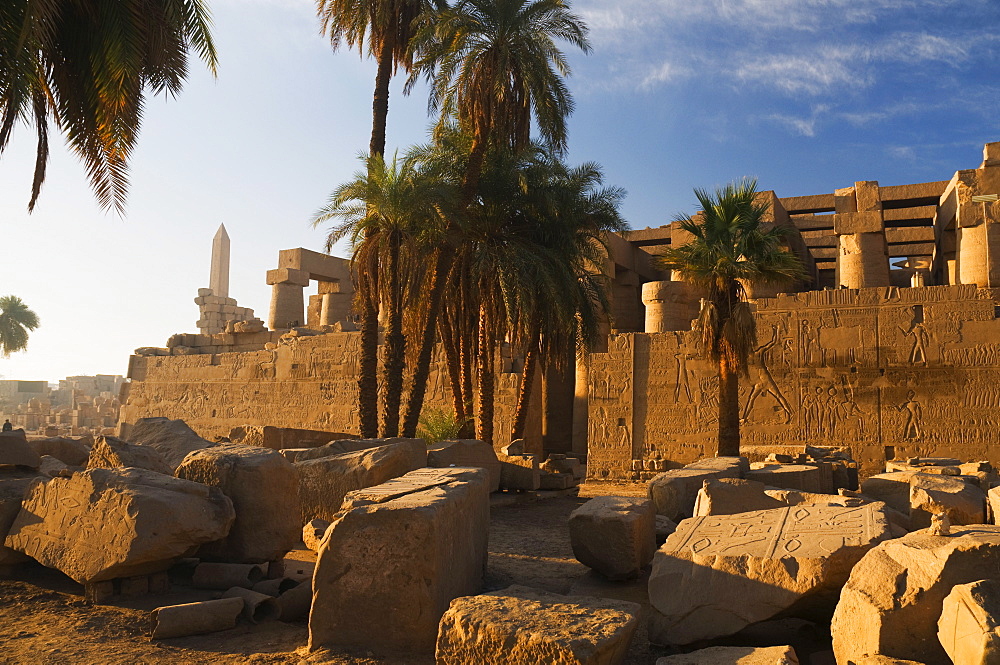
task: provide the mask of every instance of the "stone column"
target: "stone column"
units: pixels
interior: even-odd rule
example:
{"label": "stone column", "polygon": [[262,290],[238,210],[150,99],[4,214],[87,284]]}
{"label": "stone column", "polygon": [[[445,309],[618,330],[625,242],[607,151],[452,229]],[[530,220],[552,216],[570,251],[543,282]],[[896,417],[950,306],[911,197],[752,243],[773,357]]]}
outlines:
{"label": "stone column", "polygon": [[321,281],[318,288],[322,298],[322,305],[320,317],[320,325],[332,325],[338,322],[348,319],[351,313],[352,294],[340,292],[340,282],[331,282]]}
{"label": "stone column", "polygon": [[271,330],[280,330],[305,324],[304,289],[309,283],[309,273],[305,271],[286,268],[280,268],[267,271],[267,284],[272,286],[272,295],[268,325]]}
{"label": "stone column", "polygon": [[693,306],[690,285],[682,281],[655,281],[642,284],[642,301],[645,306],[645,321],[644,332],[649,333],[690,330],[692,319],[697,316],[697,311]]}
{"label": "stone column", "polygon": [[835,205],[834,230],[839,242],[837,269],[837,284],[847,288],[858,288],[888,286],[890,282],[887,247],[885,237],[883,215],[878,183],[874,181],[856,182],[854,187],[835,190]]}
{"label": "stone column", "polygon": [[1000,287],[1000,201],[990,199],[1000,193],[1000,143],[987,144],[984,153],[984,163],[977,169],[957,172],[956,244],[957,248],[958,279],[961,284],[975,284],[981,287]]}

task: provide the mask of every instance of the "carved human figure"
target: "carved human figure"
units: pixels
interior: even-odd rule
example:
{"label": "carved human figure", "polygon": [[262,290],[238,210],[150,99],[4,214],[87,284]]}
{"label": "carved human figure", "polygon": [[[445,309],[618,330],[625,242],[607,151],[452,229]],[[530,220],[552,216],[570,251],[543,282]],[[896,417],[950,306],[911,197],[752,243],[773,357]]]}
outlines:
{"label": "carved human figure", "polygon": [[907,439],[914,440],[922,438],[923,434],[922,427],[922,409],[920,404],[915,399],[915,393],[912,389],[907,392],[907,401],[897,407],[898,410],[905,413],[905,419],[902,434],[902,439]]}
{"label": "carved human figure", "polygon": [[758,397],[765,394],[772,396],[784,413],[785,417],[784,425],[790,423],[792,415],[791,408],[774,379],[767,365],[767,352],[776,346],[779,342],[777,326],[772,326],[772,336],[770,341],[758,347],[755,351],[757,359],[756,369],[756,379],[752,386],[744,408],[741,420],[747,422]]}
{"label": "carved human figure", "polygon": [[844,416],[842,406],[842,402],[837,395],[837,390],[835,386],[831,386],[827,391],[827,397],[823,405],[823,415],[825,423],[825,430],[827,437],[832,439],[836,437],[837,432],[837,428]]}
{"label": "carved human figure", "polygon": [[801,326],[801,346],[802,350],[803,364],[807,366],[813,364],[815,355],[819,350],[819,333],[818,328],[814,328],[809,320],[803,320]]}
{"label": "carved human figure", "polygon": [[817,387],[812,393],[807,388],[803,391],[801,403],[801,410],[805,427],[805,435],[807,438],[811,436],[820,436],[822,429],[820,400],[823,390],[821,387]]}
{"label": "carved human figure", "polygon": [[676,360],[677,366],[674,391],[674,403],[679,402],[679,398],[682,391],[686,396],[688,403],[693,403],[693,398],[688,375],[687,362],[689,355],[683,346],[674,356]]}
{"label": "carved human figure", "polygon": [[926,350],[929,339],[929,334],[922,323],[916,321],[908,331],[900,327],[900,329],[905,335],[913,337],[913,345],[908,359],[910,363],[916,364],[917,363],[927,364]]}

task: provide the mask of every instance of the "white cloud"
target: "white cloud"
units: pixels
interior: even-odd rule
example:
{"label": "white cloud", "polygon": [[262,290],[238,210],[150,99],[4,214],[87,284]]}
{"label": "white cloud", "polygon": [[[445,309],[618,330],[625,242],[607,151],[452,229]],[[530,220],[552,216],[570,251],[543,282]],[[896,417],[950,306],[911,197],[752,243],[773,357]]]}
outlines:
{"label": "white cloud", "polygon": [[793,131],[803,136],[811,137],[815,136],[817,124],[821,117],[827,114],[829,110],[829,106],[825,105],[817,105],[812,108],[812,111],[809,117],[797,117],[784,114],[773,114],[765,117],[765,119],[776,122],[789,128]]}
{"label": "white cloud", "polygon": [[768,55],[746,63],[737,69],[736,74],[741,80],[762,83],[792,94],[806,93],[815,95],[837,86],[861,83],[866,86],[871,80],[861,67],[868,58],[864,51],[858,48],[825,46],[812,53]]}

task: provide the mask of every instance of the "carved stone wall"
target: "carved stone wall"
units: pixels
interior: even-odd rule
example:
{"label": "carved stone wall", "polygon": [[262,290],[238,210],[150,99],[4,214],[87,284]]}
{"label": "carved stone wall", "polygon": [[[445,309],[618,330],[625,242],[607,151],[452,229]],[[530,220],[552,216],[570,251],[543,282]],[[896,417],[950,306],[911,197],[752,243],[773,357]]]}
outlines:
{"label": "carved stone wall", "polygon": [[[1000,463],[1000,320],[996,319],[1000,290],[963,285],[914,288],[891,287],[808,292],[757,301],[758,345],[750,375],[739,384],[743,446],[833,445],[850,447],[865,476],[882,471],[886,460],[920,456],[945,456]],[[631,478],[634,460],[664,460],[672,467],[715,453],[718,413],[716,368],[700,357],[693,332],[625,333],[612,337],[608,352],[590,356],[588,473],[595,478]]]}
{"label": "carved stone wall", "polygon": [[[357,410],[357,378],[360,350],[360,333],[345,332],[286,339],[270,350],[184,355],[131,356],[126,401],[121,410],[120,423],[126,428],[139,418],[160,416],[183,419],[205,439],[228,435],[233,427],[244,425],[265,425],[342,432],[356,434],[360,431]],[[497,376],[495,444],[499,447],[508,444],[516,405],[519,374],[504,371]],[[443,358],[438,354],[432,367],[424,408],[441,408],[451,412],[451,393]],[[535,387],[527,429],[527,440],[532,452],[540,452],[540,391]]]}

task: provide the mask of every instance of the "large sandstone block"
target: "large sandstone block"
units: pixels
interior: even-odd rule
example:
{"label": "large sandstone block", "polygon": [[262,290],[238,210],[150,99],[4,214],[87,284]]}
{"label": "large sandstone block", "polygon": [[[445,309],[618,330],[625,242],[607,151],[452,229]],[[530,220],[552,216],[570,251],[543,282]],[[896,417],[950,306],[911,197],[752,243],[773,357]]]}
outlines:
{"label": "large sandstone block", "polygon": [[533,491],[541,488],[541,472],[537,456],[530,454],[506,454],[502,452],[497,454],[498,459],[501,465],[500,488],[507,490],[516,490]]}
{"label": "large sandstone block", "polygon": [[299,475],[299,495],[301,507],[301,525],[316,518],[332,521],[340,510],[343,499],[351,491],[382,484],[426,465],[426,445],[422,439],[403,439],[386,445],[354,452],[328,456],[294,463]]}
{"label": "large sandstone block", "polygon": [[323,445],[335,440],[354,438],[351,435],[339,432],[268,426],[246,425],[232,428],[228,438],[235,443],[270,448],[275,450],[297,448],[312,448]]}
{"label": "large sandstone block", "polygon": [[716,480],[705,480],[702,487],[697,494],[694,510],[694,517],[714,515],[722,515],[786,507],[788,504],[765,493],[766,486],[760,482],[735,478],[724,478]]}
{"label": "large sandstone block", "polygon": [[800,506],[732,515],[691,518],[682,522],[654,557],[649,584],[651,611],[649,638],[652,643],[681,645],[736,633],[747,626],[782,614],[794,616],[797,612],[833,606],[854,565],[874,545],[890,536],[890,524],[881,503],[854,507],[824,506]]}
{"label": "large sandstone block", "polygon": [[145,469],[166,475],[173,475],[173,471],[159,452],[151,447],[127,442],[112,436],[99,436],[91,450],[87,465],[87,469],[130,467]]}
{"label": "large sandstone block", "polygon": [[832,469],[831,464],[773,464],[759,463],[752,465],[749,471],[744,475],[744,479],[757,481],[771,487],[787,489],[794,489],[821,494],[832,494],[836,491],[834,487]]}
{"label": "large sandstone block", "polygon": [[512,665],[536,665],[540,663],[555,665],[616,665],[623,662],[636,629],[641,605],[627,601],[583,596],[565,596],[521,586],[512,587],[482,595],[456,598],[441,618],[436,647],[436,664],[441,665],[467,665],[471,663],[500,663]]}
{"label": "large sandstone block", "polygon": [[453,599],[479,592],[486,566],[489,522],[489,482],[487,472],[478,468],[420,469],[378,486],[352,492],[344,499],[344,510],[332,522],[320,546],[313,581],[313,603],[309,621],[309,649],[314,650],[328,645],[410,653],[433,652],[439,621]]}
{"label": "large sandstone block", "polygon": [[771,647],[712,647],[684,654],[662,657],[656,660],[656,665],[796,665],[799,661],[795,652],[791,646],[775,646]]}
{"label": "large sandstone block", "polygon": [[746,458],[736,457],[719,457],[703,459],[679,469],[667,471],[656,476],[649,482],[648,489],[649,498],[653,501],[657,513],[676,521],[692,516],[697,495],[705,480],[713,480],[723,478],[742,478],[750,468]]}
{"label": "large sandstone block", "polygon": [[622,580],[634,577],[651,561],[655,550],[655,511],[651,501],[642,498],[605,496],[592,499],[573,511],[569,518],[570,537],[574,555],[580,562],[613,580]]}
{"label": "large sandstone block", "polygon": [[47,567],[56,568],[80,583],[95,582],[114,578],[147,574],[167,569],[175,559],[193,554],[201,544],[219,539],[227,534],[235,518],[232,503],[219,489],[141,469],[92,469],[43,482],[35,480],[30,487],[5,542],[7,546],[30,556]]}
{"label": "large sandstone block", "polygon": [[0,432],[0,466],[8,465],[15,466],[20,466],[32,469],[37,469],[41,462],[40,456],[28,443],[23,429],[6,432]]}
{"label": "large sandstone block", "polygon": [[899,659],[912,660],[930,665],[947,665],[950,661],[937,639],[937,625],[945,598],[954,586],[978,581],[1000,570],[1000,527],[989,525],[953,528],[949,536],[932,535],[925,529],[880,544],[865,555],[855,567],[842,591],[831,625],[834,651],[838,662],[857,661],[865,656],[881,655]]}
{"label": "large sandstone block", "polygon": [[189,453],[216,445],[215,443],[202,438],[182,420],[173,420],[163,417],[140,418],[128,429],[126,438],[129,442],[142,444],[155,448],[164,458],[172,470],[176,469]]}
{"label": "large sandstone block", "polygon": [[57,459],[69,466],[76,466],[81,467],[86,465],[90,454],[90,446],[78,439],[62,437],[47,437],[28,441],[29,445],[41,456],[48,455]]}
{"label": "large sandstone block", "polygon": [[938,621],[938,639],[951,661],[957,665],[986,665],[1000,662],[1000,580],[990,579],[967,584],[956,585],[944,599],[941,616]]}
{"label": "large sandstone block", "polygon": [[226,538],[201,546],[197,555],[207,559],[241,563],[261,563],[280,559],[298,543],[302,532],[298,517],[301,511],[298,495],[298,473],[294,465],[273,449],[237,444],[223,444],[190,453],[176,470],[175,476],[218,488],[232,500],[236,515],[235,521]]}
{"label": "large sandstone block", "polygon": [[910,479],[919,472],[911,471],[897,471],[870,476],[862,482],[861,487],[862,494],[875,500],[884,502],[894,509],[908,516],[910,505]]}
{"label": "large sandstone block", "polygon": [[0,473],[0,566],[16,564],[29,560],[28,556],[2,545],[10,529],[21,509],[23,499],[32,483],[39,477],[38,473],[27,471],[11,471]]}
{"label": "large sandstone block", "polygon": [[427,466],[435,468],[462,467],[473,467],[486,469],[489,475],[491,492],[498,491],[500,484],[501,464],[492,446],[482,441],[474,439],[464,439],[460,440],[448,440],[440,441],[428,447],[427,454]]}
{"label": "large sandstone block", "polygon": [[981,489],[959,478],[919,473],[914,475],[910,481],[910,524],[912,529],[921,529],[930,526],[932,516],[941,513],[947,514],[952,525],[981,524],[985,522],[985,513],[986,495]]}
{"label": "large sandstone block", "polygon": [[395,438],[357,439],[339,439],[314,447],[291,448],[279,451],[290,461],[295,462],[303,461],[375,448],[404,441],[424,441],[420,439],[409,439],[396,437]]}

